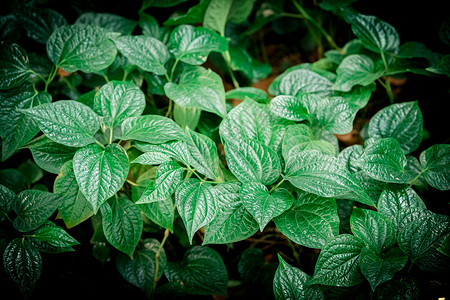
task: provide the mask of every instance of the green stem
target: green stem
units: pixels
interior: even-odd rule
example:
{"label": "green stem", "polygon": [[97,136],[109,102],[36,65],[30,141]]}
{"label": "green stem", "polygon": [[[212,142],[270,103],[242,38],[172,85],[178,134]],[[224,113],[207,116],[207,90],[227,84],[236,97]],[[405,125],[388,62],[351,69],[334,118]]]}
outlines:
{"label": "green stem", "polygon": [[113,127],[109,128],[110,133],[109,138],[109,144],[112,144],[113,138],[113,128],[111,128]]}
{"label": "green stem", "polygon": [[102,149],[105,149],[105,146],[97,140],[94,141],[97,143],[101,148],[102,146]]}
{"label": "green stem", "polygon": [[409,187],[413,187],[412,186],[414,183],[416,181],[420,178],[425,171],[427,171],[427,169],[422,169],[424,170],[421,170],[417,176],[410,182]]}
{"label": "green stem", "polygon": [[3,212],[3,213],[7,220],[11,223],[13,223],[13,221],[6,212]]}
{"label": "green stem", "polygon": [[169,104],[168,109],[165,115],[166,116],[164,117],[171,118],[173,110],[173,100],[169,99]]}
{"label": "green stem", "polygon": [[28,72],[33,74],[35,75],[41,80],[45,82],[46,82],[48,81],[39,74],[34,71],[35,70],[29,69],[29,70]]}
{"label": "green stem", "polygon": [[235,88],[239,88],[239,84],[235,76],[231,67],[231,58],[228,50],[224,52],[222,54],[226,63],[227,64],[229,73],[233,83],[233,85]]}
{"label": "green stem", "polygon": [[333,39],[324,29],[316,20],[309,15],[297,1],[293,0],[292,1],[292,2],[297,9],[305,19],[312,23],[320,32],[325,38],[332,47],[337,50],[341,52],[342,50],[334,41]]}
{"label": "green stem", "polygon": [[385,87],[390,103],[390,104],[394,104],[394,97],[389,80],[389,77],[386,76],[385,83]]}
{"label": "green stem", "polygon": [[53,65],[48,78],[47,79],[45,84],[45,88],[44,91],[47,92],[49,84],[52,82],[57,73],[58,67],[57,65]]}
{"label": "green stem", "polygon": [[174,75],[176,67],[179,62],[179,58],[178,57],[175,61],[173,66],[172,67],[170,77],[168,78],[169,82],[172,82],[173,80]]}
{"label": "green stem", "polygon": [[126,182],[133,186],[138,186],[140,185],[128,179],[126,179]]}
{"label": "green stem", "polygon": [[283,17],[288,17],[295,18],[304,19],[303,15],[299,14],[289,13],[284,12],[280,14]]}
{"label": "green stem", "polygon": [[124,71],[124,75],[123,76],[122,81],[126,81],[126,79],[128,76],[128,72]]}
{"label": "green stem", "polygon": [[159,261],[161,254],[161,252],[165,243],[167,240],[170,233],[169,229],[166,229],[164,233],[164,236],[157,251],[155,255],[155,270],[154,281],[152,299],[156,289],[158,281],[159,281],[158,275],[159,271]]}
{"label": "green stem", "polygon": [[284,177],[283,179],[274,186],[273,186],[269,192],[269,194],[270,194],[278,188],[285,180]]}

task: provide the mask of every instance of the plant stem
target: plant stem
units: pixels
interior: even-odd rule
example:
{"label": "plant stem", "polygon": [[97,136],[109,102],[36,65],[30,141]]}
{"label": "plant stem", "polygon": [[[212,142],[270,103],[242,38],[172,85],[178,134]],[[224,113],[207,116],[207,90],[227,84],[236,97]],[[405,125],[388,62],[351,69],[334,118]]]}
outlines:
{"label": "plant stem", "polygon": [[169,99],[169,104],[168,109],[165,115],[166,116],[164,117],[171,118],[173,109],[173,100]]}
{"label": "plant stem", "polygon": [[105,146],[97,140],[94,141],[97,143],[101,148],[102,146],[102,149],[105,149]]}
{"label": "plant stem", "polygon": [[297,1],[293,0],[292,1],[292,2],[297,9],[301,14],[303,18],[312,23],[320,32],[325,38],[332,47],[337,50],[341,52],[342,50],[334,41],[333,39],[324,29],[316,20],[309,15]]}
{"label": "plant stem", "polygon": [[269,192],[269,194],[270,194],[278,188],[285,180],[284,177],[283,179],[274,186],[273,186]]}
{"label": "plant stem", "polygon": [[133,186],[138,186],[140,185],[128,179],[126,179],[126,182]]}
{"label": "plant stem", "polygon": [[109,139],[109,144],[112,144],[113,138],[113,128],[111,128],[113,127],[109,128],[110,132]]}
{"label": "plant stem", "polygon": [[233,84],[233,85],[235,88],[239,88],[239,84],[235,76],[231,67],[231,58],[228,50],[224,52],[222,54],[227,65],[230,77],[231,77]]}
{"label": "plant stem", "polygon": [[49,84],[52,82],[57,73],[58,67],[57,65],[53,65],[48,78],[47,79],[45,84],[45,88],[44,91],[47,92]]}
{"label": "plant stem", "polygon": [[154,277],[153,294],[153,296],[156,289],[157,284],[159,280],[158,276],[159,270],[159,261],[162,249],[170,233],[169,229],[166,229],[164,233],[164,236],[157,251],[155,255],[155,273]]}
{"label": "plant stem", "polygon": [[13,221],[6,212],[3,212],[4,215],[8,221],[12,224],[13,224]]}
{"label": "plant stem", "polygon": [[385,87],[388,97],[390,101],[390,104],[394,104],[394,95],[393,95],[389,79],[390,78],[386,76],[385,83]]}
{"label": "plant stem", "polygon": [[28,72],[33,74],[35,75],[40,79],[45,82],[46,82],[48,81],[39,74],[34,71],[35,70],[29,69],[29,70]]}
{"label": "plant stem", "polygon": [[427,169],[422,169],[424,170],[421,170],[417,176],[410,182],[409,187],[413,187],[412,186],[414,183],[416,181],[420,178],[425,171],[427,171]]}
{"label": "plant stem", "polygon": [[179,59],[178,57],[175,61],[173,66],[172,67],[170,77],[168,79],[169,82],[172,82],[173,80],[174,75],[176,67],[179,61]]}

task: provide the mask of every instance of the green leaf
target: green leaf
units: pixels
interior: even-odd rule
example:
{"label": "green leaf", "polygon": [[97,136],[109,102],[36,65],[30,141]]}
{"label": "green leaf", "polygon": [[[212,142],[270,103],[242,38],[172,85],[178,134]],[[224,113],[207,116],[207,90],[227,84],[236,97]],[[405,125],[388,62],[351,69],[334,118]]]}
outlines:
{"label": "green leaf", "polygon": [[15,229],[21,232],[27,232],[35,229],[42,225],[55,211],[59,205],[61,200],[60,196],[58,195],[43,191],[35,190],[25,190],[18,194],[16,199],[12,206],[17,215],[13,224]]}
{"label": "green leaf", "polygon": [[383,287],[380,291],[380,299],[384,300],[387,299],[419,299],[420,293],[419,285],[418,284],[414,277],[406,277],[404,278],[396,279],[388,281]]}
{"label": "green leaf", "polygon": [[142,6],[140,10],[140,11],[144,11],[146,9],[151,7],[155,7],[164,8],[173,7],[179,4],[188,1],[186,0],[143,0]]}
{"label": "green leaf", "polygon": [[206,136],[186,128],[186,141],[187,149],[189,154],[189,158],[188,163],[192,166],[198,171],[214,181],[219,180],[224,177],[219,165],[219,159],[217,147],[215,143],[211,139]]}
{"label": "green leaf", "polygon": [[391,222],[383,215],[377,212],[371,210],[354,207],[350,220],[350,224],[354,235],[364,242],[366,246],[372,249],[377,253],[381,253],[383,250],[388,249],[394,245],[396,241],[395,230]]}
{"label": "green leaf", "polygon": [[254,4],[255,0],[249,0],[239,1],[233,0],[232,3],[230,10],[228,14],[227,21],[228,22],[235,24],[240,24],[244,22],[245,22],[252,12],[254,7]]}
{"label": "green leaf", "polygon": [[36,143],[27,146],[30,150],[34,160],[37,165],[44,170],[51,173],[59,174],[61,167],[68,161],[72,159],[78,148],[69,147],[55,142],[50,139],[43,134],[41,139]]}
{"label": "green leaf", "polygon": [[177,209],[185,225],[190,243],[192,244],[192,240],[197,230],[211,222],[217,213],[214,190],[210,184],[206,182],[202,182],[197,179],[192,178],[182,182],[178,188],[175,195]]}
{"label": "green leaf", "polygon": [[167,71],[164,64],[169,60],[170,56],[167,46],[157,39],[153,37],[144,35],[139,36],[121,36],[113,39],[115,44],[119,50],[130,62],[132,64],[136,65],[145,71],[154,73],[158,75],[164,75]]}
{"label": "green leaf", "polygon": [[0,128],[0,135],[2,139],[2,161],[4,161],[11,156],[22,146],[29,141],[40,131],[34,119],[18,110],[23,109],[27,109],[46,103],[50,103],[52,98],[49,93],[43,92],[36,93],[29,84],[0,94],[0,119],[1,123]]}
{"label": "green leaf", "polygon": [[34,288],[36,281],[40,278],[42,267],[42,259],[39,251],[26,240],[22,238],[14,238],[8,245],[4,251],[3,256],[3,265],[7,274],[19,287],[24,296],[29,296]]}
{"label": "green leaf", "polygon": [[351,90],[347,92],[335,91],[333,95],[344,98],[347,102],[356,108],[359,109],[366,107],[372,95],[372,92],[374,92],[376,88],[376,85],[377,84],[373,83],[367,86],[358,85],[354,86]]}
{"label": "green leaf", "polygon": [[383,75],[384,71],[383,66],[378,63],[374,63],[370,57],[363,55],[356,54],[354,55],[349,55],[341,62],[336,71],[337,75],[337,79],[333,86],[333,90],[348,92],[356,85],[369,86],[375,81]]}
{"label": "green leaf", "polygon": [[317,150],[325,154],[335,156],[336,152],[334,146],[329,142],[321,139],[317,139],[314,134],[312,128],[304,124],[298,124],[289,126],[284,136],[282,143],[282,153],[283,157],[286,162],[289,160],[289,157],[294,156],[298,153],[307,150]]}
{"label": "green leaf", "polygon": [[356,285],[362,282],[363,280],[359,265],[359,261],[361,250],[364,246],[364,243],[356,237],[348,234],[343,234],[335,237],[327,243],[320,253],[315,268],[314,274],[309,284],[316,284],[331,285],[339,287],[348,287]]}
{"label": "green leaf", "polygon": [[258,88],[252,87],[240,87],[228,91],[225,93],[226,99],[232,99],[245,100],[247,96],[248,97],[260,103],[268,103],[270,100],[267,93],[263,90]]}
{"label": "green leaf", "polygon": [[71,236],[62,228],[56,225],[50,221],[46,221],[44,224],[33,232],[30,241],[39,251],[50,253],[58,253],[70,251],[74,251],[75,250],[71,247],[79,244],[80,243]]}
{"label": "green leaf", "polygon": [[181,181],[181,179],[184,169],[180,167],[178,163],[172,161],[161,164],[158,168],[156,176],[156,180],[155,184],[150,183],[144,192],[136,203],[139,204],[149,203],[153,202],[160,201],[169,197],[174,193],[178,186]]}
{"label": "green leaf", "polygon": [[0,89],[8,89],[16,87],[20,85],[26,81],[29,77],[30,73],[30,68],[27,54],[23,48],[16,44],[2,42],[0,45],[0,78],[3,78],[0,82]]}
{"label": "green leaf", "polygon": [[[146,217],[163,228],[167,228],[171,232],[173,233],[173,225],[175,217],[174,210],[174,204],[171,196],[170,196],[154,202],[142,204],[137,204],[138,208],[144,213]],[[144,186],[133,186],[132,191],[132,196],[134,203],[141,197],[145,190],[149,192],[153,189],[154,191],[155,185],[152,180],[151,182]],[[142,185],[145,181],[141,183]]]}
{"label": "green leaf", "polygon": [[402,229],[398,235],[398,242],[399,246],[408,256],[412,261],[420,267],[426,269],[430,261],[436,260],[435,255],[440,253],[436,250],[450,233],[450,221],[449,216],[433,214],[433,215],[422,217],[410,222]]}
{"label": "green leaf", "polygon": [[273,95],[285,95],[298,96],[301,94],[313,94],[324,97],[331,96],[333,83],[327,78],[322,76],[317,73],[310,70],[304,69],[296,69],[286,73],[281,74],[281,80],[273,82],[269,88],[269,93]]}
{"label": "green leaf", "polygon": [[152,152],[147,152],[142,154],[132,161],[131,163],[136,163],[144,165],[158,165],[168,161],[171,161],[171,157],[165,154],[158,151],[154,151]]}
{"label": "green leaf", "polygon": [[81,191],[77,183],[73,167],[73,161],[71,160],[65,163],[61,168],[61,170],[58,176],[55,180],[53,188],[54,193],[60,195],[62,200],[58,208],[59,213],[64,221],[67,228],[71,228],[81,223],[89,218],[93,215],[93,208]]}
{"label": "green leaf", "polygon": [[336,158],[328,155],[325,155],[316,150],[306,150],[297,154],[289,159],[286,163],[285,179],[289,181],[298,188],[309,193],[316,194],[323,197],[333,197],[354,200],[373,207],[375,204],[363,188],[360,182],[348,171],[341,166]]}
{"label": "green leaf", "polygon": [[228,50],[228,40],[220,36],[216,33],[206,28],[200,27],[196,27],[189,25],[180,25],[173,30],[170,37],[169,48],[170,52],[175,56],[175,58],[189,64],[196,65],[200,65],[206,62],[208,55],[212,52],[223,52]]}
{"label": "green leaf", "polygon": [[384,254],[381,254],[367,247],[366,247],[361,250],[360,263],[361,271],[370,284],[373,292],[380,284],[392,279],[395,273],[403,269],[406,264],[408,260],[407,256],[398,248],[393,248]]}
{"label": "green leaf", "polygon": [[199,122],[201,114],[201,109],[193,107],[183,107],[177,104],[174,105],[173,113],[174,121],[178,124],[179,124],[181,128],[185,128],[188,127],[193,130],[195,130]]}
{"label": "green leaf", "polygon": [[330,239],[339,234],[339,217],[337,211],[337,205],[335,199],[331,198],[326,198],[311,194],[304,193],[300,193],[299,199],[295,202],[291,209],[287,210],[278,217],[274,218],[275,224],[280,231],[288,238],[296,243],[309,248],[322,249]]}
{"label": "green leaf", "polygon": [[392,221],[396,229],[397,233],[399,233],[404,227],[418,219],[425,217],[433,216],[434,213],[424,208],[414,207],[405,207],[407,208],[403,208],[397,212]]}
{"label": "green leaf", "polygon": [[75,153],[73,160],[73,168],[77,182],[81,191],[93,208],[96,214],[101,205],[109,198],[113,196],[124,184],[129,170],[129,160],[127,154],[123,148],[116,144],[107,145],[104,150],[98,145],[94,144],[82,148]]}
{"label": "green leaf", "polygon": [[82,147],[95,142],[94,134],[100,129],[99,116],[87,106],[73,100],[65,100],[63,101],[58,101],[54,103],[44,104],[25,110],[21,110],[22,113],[33,118],[47,137],[58,143],[72,147]]}
{"label": "green leaf", "polygon": [[365,48],[378,53],[389,52],[394,53],[398,52],[400,43],[398,34],[394,27],[374,16],[365,15],[357,13],[359,14],[351,16],[349,22],[351,24],[353,33],[361,40]]}
{"label": "green leaf", "polygon": [[41,9],[37,7],[33,6],[27,6],[20,14],[23,28],[27,36],[31,39],[41,44],[45,44],[53,32],[59,27],[67,25],[67,20],[59,13],[51,9]]}
{"label": "green leaf", "polygon": [[117,52],[115,45],[110,39],[111,35],[105,30],[99,27],[95,26],[80,24],[74,24],[57,28],[50,37],[47,42],[47,53],[49,58],[55,65],[68,72],[74,72],[80,70],[86,73],[96,72],[106,68],[114,62]]}
{"label": "green leaf", "polygon": [[359,159],[361,168],[363,172],[377,180],[390,183],[404,183],[409,182],[413,179],[411,174],[406,171],[406,166],[407,160],[398,141],[393,138],[383,138],[372,143],[367,147]]}
{"label": "green leaf", "polygon": [[116,32],[120,33],[124,35],[131,35],[133,31],[137,24],[137,21],[130,20],[118,15],[107,13],[102,13],[88,12],[80,15],[75,22],[75,24],[82,24],[91,25],[103,28],[111,32]]}
{"label": "green leaf", "polygon": [[145,106],[145,98],[144,94],[134,82],[130,81],[124,82],[116,81],[112,81],[100,88],[100,90],[95,95],[93,109],[98,115],[103,116],[102,122],[106,125],[111,128],[121,124],[126,119],[132,117],[138,117],[143,113]]}
{"label": "green leaf", "polygon": [[281,165],[277,153],[270,148],[256,141],[245,139],[247,140],[239,140],[227,141],[225,144],[225,152],[228,166],[232,173],[243,183],[260,183],[264,185],[269,185],[275,182],[279,178],[281,171]]}
{"label": "green leaf", "polygon": [[121,127],[121,134],[120,139],[125,140],[135,140],[155,144],[161,144],[169,141],[183,139],[184,134],[181,128],[171,119],[157,115],[145,115],[138,117],[132,117],[124,120]]}
{"label": "green leaf", "polygon": [[7,169],[1,169],[0,172],[0,184],[4,185],[6,187],[16,193],[17,193],[26,189],[25,185],[26,183],[26,179],[24,175],[15,169],[9,168],[5,168]]}
{"label": "green leaf", "polygon": [[214,186],[216,207],[217,213],[213,220],[209,224],[205,225],[205,234],[203,244],[222,244],[231,243],[243,240],[253,235],[257,231],[259,227],[257,222],[245,207],[240,197],[239,192],[241,185],[238,183],[225,183]]}
{"label": "green leaf", "polygon": [[221,77],[210,69],[206,69],[199,66],[186,68],[181,75],[178,83],[169,82],[164,85],[164,90],[167,96],[177,104],[183,107],[192,107],[199,108],[206,111],[214,113],[224,118],[227,114],[225,102],[225,91]]}
{"label": "green leaf", "polygon": [[276,115],[284,118],[290,120],[297,121],[301,121],[306,120],[311,121],[311,117],[309,114],[307,106],[303,104],[306,102],[301,100],[309,95],[306,94],[299,97],[284,95],[277,96],[272,99],[270,103],[270,108],[272,112]]}
{"label": "green leaf", "polygon": [[378,203],[378,212],[382,214],[392,220],[393,220],[397,213],[404,208],[419,208],[426,209],[425,204],[416,192],[412,188],[405,185],[397,185],[391,184],[386,186],[379,198]]}
{"label": "green leaf", "polygon": [[269,193],[269,191],[265,185],[256,182],[254,183],[245,183],[240,190],[240,196],[245,207],[254,217],[258,223],[261,231],[262,232],[267,224],[274,218],[278,216],[292,206],[294,200],[293,197],[288,190],[281,188],[276,189],[273,193]]}
{"label": "green leaf", "polygon": [[225,36],[225,27],[229,12],[233,2],[233,0],[211,0],[205,12],[203,23],[203,27],[219,32],[221,36]]}
{"label": "green leaf", "polygon": [[182,282],[182,290],[189,294],[202,295],[212,295],[214,294],[225,295],[227,290],[228,276],[227,270],[221,257],[216,251],[211,248],[198,246],[194,246],[186,251],[182,260],[181,263],[169,262],[166,269],[165,274],[169,282],[175,282],[180,286]]}
{"label": "green leaf", "polygon": [[[111,211],[112,215],[110,219],[104,215],[102,219],[103,231],[108,242],[117,249],[126,254],[132,259],[134,251],[141,237],[143,229],[143,223],[140,210],[138,208],[133,202],[126,198],[122,197],[115,198],[111,205]],[[107,201],[104,205],[109,205]]]}
{"label": "green leaf", "polygon": [[422,172],[423,176],[427,182],[429,184],[435,188],[441,190],[450,190],[450,144],[437,144],[430,147],[421,153],[419,158],[422,168]]}
{"label": "green leaf", "polygon": [[418,148],[422,140],[423,124],[423,117],[416,100],[411,102],[397,103],[384,108],[375,114],[371,119],[369,123],[368,132],[369,137],[378,138],[395,138],[400,144],[401,148],[405,154],[411,153]]}
{"label": "green leaf", "polygon": [[12,191],[6,187],[0,184],[0,222],[4,220],[7,215],[13,210],[13,203],[16,202],[16,194]]}
{"label": "green leaf", "polygon": [[200,2],[199,3],[195,5],[190,7],[185,14],[171,16],[170,18],[163,23],[165,26],[169,26],[187,24],[191,24],[202,23],[205,12],[211,0],[200,0]]}
{"label": "green leaf", "polygon": [[337,158],[338,158],[339,163],[352,173],[358,172],[360,169],[359,160],[364,151],[363,147],[360,145],[352,145],[347,147],[340,152],[339,153]]}
{"label": "green leaf", "polygon": [[323,294],[321,290],[317,287],[311,286],[308,284],[311,278],[309,275],[297,268],[293,267],[283,260],[281,256],[278,253],[279,265],[275,274],[273,284],[273,288],[275,296],[275,299],[279,300],[298,299],[325,299]]}
{"label": "green leaf", "polygon": [[166,253],[162,247],[157,260],[156,255],[160,247],[160,243],[155,239],[150,238],[144,240],[136,250],[132,259],[125,255],[119,255],[116,260],[116,266],[119,272],[125,280],[144,291],[144,292],[149,299],[153,291],[156,268],[156,261],[158,260],[158,273],[156,278],[161,278],[167,263]]}
{"label": "green leaf", "polygon": [[238,265],[238,270],[240,277],[245,285],[256,287],[262,290],[258,294],[266,292],[269,296],[272,294],[273,282],[277,267],[277,263],[273,262],[266,263],[265,259],[265,255],[263,251],[259,248],[248,248],[244,250],[239,260]]}
{"label": "green leaf", "polygon": [[23,174],[25,178],[28,185],[31,185],[37,182],[42,179],[44,175],[42,170],[33,162],[30,160],[26,160],[28,161],[24,162],[17,167],[17,170]]}

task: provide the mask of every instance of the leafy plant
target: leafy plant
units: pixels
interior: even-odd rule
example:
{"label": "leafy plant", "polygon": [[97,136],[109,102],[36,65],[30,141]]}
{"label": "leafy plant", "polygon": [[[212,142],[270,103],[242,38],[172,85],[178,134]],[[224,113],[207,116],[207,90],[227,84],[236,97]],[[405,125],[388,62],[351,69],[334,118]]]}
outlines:
{"label": "leafy plant", "polygon": [[[419,298],[422,286],[430,283],[423,274],[438,273],[440,285],[449,270],[450,219],[448,213],[429,208],[450,186],[450,146],[444,142],[425,146],[426,133],[419,100],[398,100],[390,84],[394,77],[410,75],[434,78],[449,78],[448,55],[433,52],[420,42],[401,43],[397,29],[375,16],[362,14],[352,7],[354,1],[321,1],[318,7],[310,7],[298,1],[243,1],[227,0],[175,1],[144,0],[135,21],[112,13],[84,12],[72,23],[55,10],[27,3],[0,17],[3,31],[0,51],[2,168],[0,172],[0,237],[4,271],[26,297],[31,295],[45,267],[41,253],[75,252],[81,244],[68,233],[90,241],[94,258],[107,265],[112,258],[129,291],[138,288],[149,298],[229,295],[236,286],[255,297],[283,299],[336,299],[353,295],[386,299]],[[248,41],[269,26],[282,27],[281,19],[294,22],[312,41],[320,59],[280,70],[266,90],[251,86],[273,73],[270,65],[258,58],[258,50],[267,59],[265,48],[253,48]],[[346,26],[352,37],[341,49],[323,23],[323,14]],[[337,138],[353,133],[357,121],[366,119],[359,142],[346,144]],[[23,43],[38,43],[38,53],[14,40],[16,29],[27,33]],[[148,12],[156,8],[169,14],[164,22]],[[260,243],[277,246],[270,254]],[[382,100],[370,110],[376,92]],[[236,250],[238,254],[231,260],[226,253]],[[448,40],[448,31],[443,27],[440,35]]]}

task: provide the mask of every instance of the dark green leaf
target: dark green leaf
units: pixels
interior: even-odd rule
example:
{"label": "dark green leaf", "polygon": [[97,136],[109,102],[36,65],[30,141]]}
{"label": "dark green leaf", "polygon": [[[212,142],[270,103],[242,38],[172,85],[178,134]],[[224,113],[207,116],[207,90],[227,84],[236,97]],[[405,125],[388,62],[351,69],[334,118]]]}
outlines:
{"label": "dark green leaf", "polygon": [[75,153],[73,160],[73,168],[77,182],[81,191],[93,208],[95,214],[101,205],[109,198],[113,196],[124,184],[129,171],[129,160],[127,154],[123,148],[116,144],[107,145],[104,150],[98,145],[94,144],[82,148]]}
{"label": "dark green leaf", "polygon": [[16,87],[20,85],[26,81],[29,77],[30,73],[30,68],[27,54],[23,48],[16,44],[12,44],[4,42],[0,42],[0,78],[2,78],[0,82],[0,89],[8,89]]}
{"label": "dark green leaf", "polygon": [[14,228],[19,231],[23,232],[27,232],[35,229],[42,225],[55,211],[59,205],[62,199],[58,195],[43,191],[35,190],[25,190],[17,195],[16,201],[13,204],[13,210],[16,212],[17,216],[14,221]]}
{"label": "dark green leaf", "polygon": [[[128,255],[132,260],[134,255],[134,251],[141,237],[143,229],[143,223],[140,210],[137,207],[133,202],[126,198],[119,197],[113,201],[111,205],[112,218],[103,217],[102,220],[103,230],[106,238],[115,248]],[[103,205],[109,205],[107,202]]]}
{"label": "dark green leaf", "polygon": [[45,44],[53,32],[59,27],[67,25],[67,20],[59,13],[51,9],[42,9],[32,6],[25,8],[21,14],[21,20],[23,24],[23,28],[27,36],[38,43]]}
{"label": "dark green leaf", "polygon": [[363,281],[363,277],[359,265],[359,261],[361,250],[364,246],[364,243],[356,237],[348,234],[343,234],[335,237],[327,243],[320,253],[319,257],[316,264],[314,274],[309,284],[318,284],[331,285],[341,287],[346,287],[353,286]]}
{"label": "dark green leaf", "polygon": [[216,294],[225,295],[227,291],[228,275],[227,270],[220,255],[216,251],[211,248],[198,246],[194,246],[185,252],[183,259],[180,263],[168,262],[165,274],[169,282],[177,282],[178,285],[182,285],[183,290],[187,293],[198,295],[211,295]]}
{"label": "dark green leaf", "polygon": [[172,16],[167,20],[164,23],[164,25],[169,26],[187,24],[192,24],[201,23],[203,20],[204,15],[207,8],[211,0],[200,0],[200,1],[197,5],[191,6],[185,14]]}
{"label": "dark green leaf", "polygon": [[419,299],[420,292],[419,285],[413,277],[402,278],[388,281],[383,287],[380,291],[380,299],[385,300],[415,300]]}
{"label": "dark green leaf", "polygon": [[423,178],[424,177],[428,184],[439,190],[450,190],[450,144],[437,144],[430,147],[424,151],[420,155],[420,163],[422,167]]}
{"label": "dark green leaf", "polygon": [[309,281],[311,277],[307,274],[297,268],[293,267],[283,260],[281,256],[278,253],[279,264],[275,276],[273,284],[273,288],[275,296],[275,299],[279,300],[298,299],[325,299],[323,294],[321,290],[317,287],[312,286],[308,285]]}
{"label": "dark green leaf", "polygon": [[327,198],[321,197],[311,194],[301,193],[298,200],[294,202],[293,207],[274,219],[276,226],[283,234],[296,243],[306,247],[322,249],[328,241],[339,233],[339,217],[337,213],[337,208],[336,201],[332,198]]}
{"label": "dark green leaf", "polygon": [[13,210],[13,203],[16,202],[16,194],[12,191],[6,187],[0,184],[0,221],[3,221],[8,214]]}
{"label": "dark green leaf", "polygon": [[112,32],[116,32],[120,33],[124,35],[130,35],[133,31],[137,24],[137,21],[129,20],[121,16],[113,14],[107,13],[102,13],[88,12],[79,16],[74,24],[82,24],[91,25],[103,28],[107,30]]}
{"label": "dark green leaf", "polygon": [[392,220],[401,209],[406,208],[419,208],[426,209],[425,204],[419,196],[412,188],[405,185],[400,185],[388,184],[385,188],[379,198],[378,203],[378,212],[382,214]]}
{"label": "dark green leaf", "polygon": [[75,250],[71,247],[79,244],[80,243],[71,236],[62,228],[56,225],[50,221],[46,221],[43,225],[34,231],[31,235],[30,242],[40,251],[50,253],[58,253],[70,251],[74,251]]}
{"label": "dark green leaf", "polygon": [[203,27],[219,32],[221,36],[225,36],[225,27],[229,12],[233,2],[233,0],[211,0],[205,12],[203,23]]}
{"label": "dark green leaf", "polygon": [[337,158],[338,158],[339,163],[352,173],[354,173],[360,170],[359,160],[364,151],[363,147],[360,145],[353,145],[347,147],[340,152],[339,153]]}

